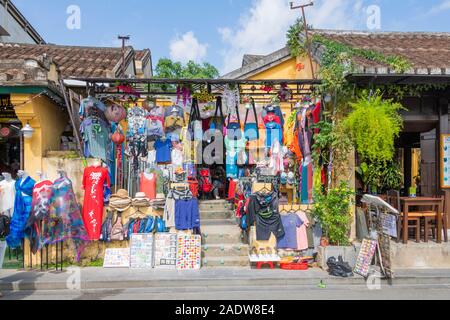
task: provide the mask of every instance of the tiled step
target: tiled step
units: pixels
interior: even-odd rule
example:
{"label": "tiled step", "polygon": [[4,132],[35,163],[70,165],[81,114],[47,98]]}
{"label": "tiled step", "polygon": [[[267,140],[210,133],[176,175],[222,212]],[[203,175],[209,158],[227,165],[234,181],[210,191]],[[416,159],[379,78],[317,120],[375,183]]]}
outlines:
{"label": "tiled step", "polygon": [[231,257],[219,257],[203,258],[202,260],[202,264],[204,268],[219,267],[248,267],[250,266],[249,257],[247,256],[239,256],[233,257],[235,256]]}
{"label": "tiled step", "polygon": [[248,246],[241,243],[237,243],[235,244],[220,244],[210,245],[206,244],[202,246],[202,256],[207,259],[217,257],[238,257],[243,256],[248,257],[248,253],[249,251]]}

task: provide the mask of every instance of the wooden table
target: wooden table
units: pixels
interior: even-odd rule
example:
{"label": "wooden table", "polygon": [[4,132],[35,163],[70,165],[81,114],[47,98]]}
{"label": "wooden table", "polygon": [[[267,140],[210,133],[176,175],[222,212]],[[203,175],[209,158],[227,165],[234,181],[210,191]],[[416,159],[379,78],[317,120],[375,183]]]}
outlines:
{"label": "wooden table", "polygon": [[443,204],[444,200],[442,198],[424,197],[401,197],[400,200],[402,205],[403,211],[403,242],[406,244],[408,240],[408,214],[410,207],[416,206],[420,207],[427,206],[432,206],[436,210],[437,222],[437,240],[436,238],[437,243],[442,243],[442,220]]}

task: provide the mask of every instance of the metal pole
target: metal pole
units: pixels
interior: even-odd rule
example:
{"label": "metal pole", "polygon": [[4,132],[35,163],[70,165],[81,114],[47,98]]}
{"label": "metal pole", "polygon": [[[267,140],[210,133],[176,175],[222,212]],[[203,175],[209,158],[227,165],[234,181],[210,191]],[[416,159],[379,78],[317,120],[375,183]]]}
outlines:
{"label": "metal pole", "polygon": [[301,8],[302,12],[303,21],[303,25],[305,32],[305,36],[307,44],[308,53],[311,71],[313,79],[316,79],[314,69],[311,51],[311,47],[310,45],[308,28],[306,19],[305,8],[314,5],[313,1],[309,3],[304,5],[294,6],[293,2],[290,2],[291,11],[292,10]]}

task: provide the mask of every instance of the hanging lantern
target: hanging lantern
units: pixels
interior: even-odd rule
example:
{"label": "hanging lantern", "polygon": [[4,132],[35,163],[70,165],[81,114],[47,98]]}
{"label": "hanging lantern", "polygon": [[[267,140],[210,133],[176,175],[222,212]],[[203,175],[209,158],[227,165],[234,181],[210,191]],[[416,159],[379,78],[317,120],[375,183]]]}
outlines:
{"label": "hanging lantern", "polygon": [[28,139],[32,138],[33,134],[35,130],[35,129],[30,126],[29,122],[27,122],[27,124],[21,129],[22,135],[23,133],[24,138]]}
{"label": "hanging lantern", "polygon": [[113,142],[117,145],[121,145],[125,140],[125,136],[121,133],[117,131],[112,135],[112,137],[111,138]]}

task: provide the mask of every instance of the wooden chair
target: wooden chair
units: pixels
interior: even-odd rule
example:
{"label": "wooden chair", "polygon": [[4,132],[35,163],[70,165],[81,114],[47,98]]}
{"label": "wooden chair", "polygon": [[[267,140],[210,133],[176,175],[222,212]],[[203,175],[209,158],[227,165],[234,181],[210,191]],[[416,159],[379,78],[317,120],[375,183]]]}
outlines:
{"label": "wooden chair", "polygon": [[420,242],[421,230],[421,220],[422,216],[420,212],[408,212],[408,230],[404,231],[403,228],[403,213],[401,207],[400,196],[400,192],[397,190],[391,190],[387,192],[386,199],[388,203],[398,211],[399,211],[399,215],[397,221],[397,242],[400,242],[402,232],[409,232],[410,229],[414,230],[416,242]]}
{"label": "wooden chair", "polygon": [[[430,211],[423,214],[424,228],[424,241],[428,243],[429,237],[429,231],[431,230],[432,235],[435,240],[437,237],[437,215],[435,211]],[[445,200],[445,195],[439,194],[435,196],[438,198],[442,198],[444,202],[443,207],[443,212],[441,213],[442,219],[442,223],[444,231],[444,241],[448,243],[448,221],[446,213],[447,213],[446,206],[447,204]]]}

